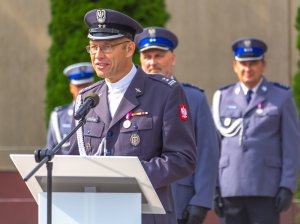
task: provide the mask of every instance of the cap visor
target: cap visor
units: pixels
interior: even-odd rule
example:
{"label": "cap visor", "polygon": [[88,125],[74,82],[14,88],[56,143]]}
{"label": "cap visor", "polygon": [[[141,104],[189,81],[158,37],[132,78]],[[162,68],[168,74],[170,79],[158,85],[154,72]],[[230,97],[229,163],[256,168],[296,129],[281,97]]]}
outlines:
{"label": "cap visor", "polygon": [[91,78],[85,79],[71,80],[70,82],[75,85],[80,85],[88,83],[92,83],[94,81],[94,77],[89,77]]}
{"label": "cap visor", "polygon": [[255,57],[251,56],[253,57],[243,57],[235,56],[235,60],[238,61],[250,61],[261,60],[265,57],[262,55],[261,56]]}
{"label": "cap visor", "polygon": [[113,35],[103,34],[94,35],[88,34],[88,38],[91,40],[104,40],[115,39],[120,38],[125,36],[122,34]]}
{"label": "cap visor", "polygon": [[166,51],[171,50],[167,47],[160,46],[154,45],[151,45],[144,47],[140,49],[140,53],[141,52],[151,49],[157,49]]}

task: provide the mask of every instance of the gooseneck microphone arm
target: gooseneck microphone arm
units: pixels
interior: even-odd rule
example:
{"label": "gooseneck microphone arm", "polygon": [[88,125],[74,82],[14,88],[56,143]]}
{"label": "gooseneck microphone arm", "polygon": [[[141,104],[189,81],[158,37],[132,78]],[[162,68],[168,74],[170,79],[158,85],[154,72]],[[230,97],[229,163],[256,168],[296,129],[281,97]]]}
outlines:
{"label": "gooseneck microphone arm", "polygon": [[41,149],[35,150],[34,154],[35,156],[35,161],[39,163],[24,179],[24,181],[25,181],[29,180],[34,173],[39,170],[40,167],[44,164],[49,161],[51,161],[54,156],[65,142],[69,140],[74,133],[81,127],[85,124],[86,120],[84,117],[83,119],[79,121],[78,125],[73,129],[71,131],[65,138],[63,138],[61,142],[56,145],[53,149]]}
{"label": "gooseneck microphone arm", "polygon": [[25,182],[29,180],[42,166],[42,165],[46,163],[47,173],[47,224],[51,224],[52,222],[52,174],[53,164],[51,161],[54,156],[61,147],[66,141],[70,139],[70,138],[79,128],[85,124],[86,120],[85,118],[82,118],[79,122],[77,126],[73,129],[71,131],[63,140],[52,149],[41,149],[35,150],[34,154],[35,156],[35,161],[39,163],[37,165],[24,179]]}
{"label": "gooseneck microphone arm", "polygon": [[39,149],[34,151],[35,160],[38,164],[24,179],[25,182],[29,180],[42,166],[42,165],[46,163],[47,171],[47,224],[52,224],[52,174],[53,164],[51,161],[54,156],[65,142],[70,139],[73,134],[81,127],[85,124],[86,120],[85,117],[91,108],[95,107],[99,102],[99,96],[93,93],[89,93],[84,99],[84,103],[78,108],[79,109],[75,112],[74,117],[76,120],[80,120],[76,126],[71,131],[68,135],[52,149]]}

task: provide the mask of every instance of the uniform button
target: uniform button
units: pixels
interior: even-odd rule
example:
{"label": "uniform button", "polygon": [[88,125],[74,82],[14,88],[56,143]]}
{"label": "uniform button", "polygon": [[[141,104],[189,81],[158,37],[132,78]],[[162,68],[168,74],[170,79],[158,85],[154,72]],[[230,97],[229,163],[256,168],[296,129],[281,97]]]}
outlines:
{"label": "uniform button", "polygon": [[112,131],[108,131],[107,133],[107,137],[112,137],[113,136],[113,132]]}
{"label": "uniform button", "polygon": [[87,151],[91,151],[92,147],[93,146],[89,143],[86,144],[86,149]]}
{"label": "uniform button", "polygon": [[88,130],[87,133],[90,134],[90,130]]}

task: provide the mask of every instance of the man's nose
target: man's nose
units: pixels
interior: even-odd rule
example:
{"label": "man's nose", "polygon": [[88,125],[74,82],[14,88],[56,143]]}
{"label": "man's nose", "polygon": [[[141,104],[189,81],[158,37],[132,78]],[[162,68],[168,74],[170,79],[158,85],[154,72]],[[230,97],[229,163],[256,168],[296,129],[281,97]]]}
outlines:
{"label": "man's nose", "polygon": [[156,59],[152,58],[148,60],[148,63],[151,65],[155,64],[155,60]]}
{"label": "man's nose", "polygon": [[100,58],[98,57],[103,58],[104,57],[104,53],[102,51],[100,47],[98,47],[96,53],[95,52],[95,57]]}

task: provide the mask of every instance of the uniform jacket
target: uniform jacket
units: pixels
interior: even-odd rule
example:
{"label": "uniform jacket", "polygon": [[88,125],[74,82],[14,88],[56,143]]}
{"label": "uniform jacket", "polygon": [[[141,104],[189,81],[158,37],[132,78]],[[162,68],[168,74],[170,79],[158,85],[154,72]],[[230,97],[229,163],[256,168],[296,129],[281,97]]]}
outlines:
{"label": "uniform jacket", "polygon": [[265,78],[260,85],[256,93],[252,95],[252,99],[248,106],[244,94],[239,84],[232,85],[220,90],[215,93],[213,101],[213,114],[216,125],[223,137],[221,145],[221,156],[219,164],[219,181],[221,189],[221,193],[223,197],[239,196],[267,196],[274,197],[279,187],[285,187],[295,191],[297,183],[297,176],[299,164],[299,150],[300,144],[299,123],[296,108],[292,98],[291,91],[287,88],[275,83],[270,83]]}
{"label": "uniform jacket", "polygon": [[215,186],[217,178],[219,155],[219,146],[217,132],[212,117],[210,108],[208,104],[207,99],[203,91],[198,88],[188,84],[182,84],[190,107],[196,138],[197,152],[197,166],[195,171],[192,175],[177,181],[172,184],[172,188],[174,197],[176,211],[178,219],[182,219],[182,214],[187,205],[190,204],[208,208],[212,208],[212,204]]}
{"label": "uniform jacket", "polygon": [[[191,174],[194,170],[196,162],[196,147],[192,122],[188,106],[184,92],[180,84],[173,80],[167,79],[159,75],[147,75],[139,68],[131,83],[126,91],[120,104],[113,118],[111,120],[107,98],[107,86],[103,80],[84,90],[79,94],[76,104],[88,93],[93,92],[99,95],[100,99],[99,104],[86,115],[87,121],[83,128],[77,132],[77,138],[71,142],[71,154],[79,154],[83,147],[87,155],[93,155],[97,154],[99,146],[105,136],[106,142],[107,155],[124,156],[137,156],[140,160],[168,215],[143,215],[142,220],[142,224],[172,224],[176,223],[176,219],[170,185],[174,181]],[[149,112],[147,114],[130,117],[131,127],[124,128],[124,123],[126,116],[130,112],[134,113],[141,112]],[[179,110],[183,107],[187,107],[187,111]]]}
{"label": "uniform jacket", "polygon": [[[54,148],[60,141],[70,133],[72,127],[73,111],[73,104],[69,104],[69,105],[60,106],[55,108],[51,113],[49,124],[49,126],[47,136],[47,148],[50,149]],[[68,151],[70,147],[70,141],[66,141],[68,142],[64,143],[60,150],[59,150],[57,154],[67,154]]]}

